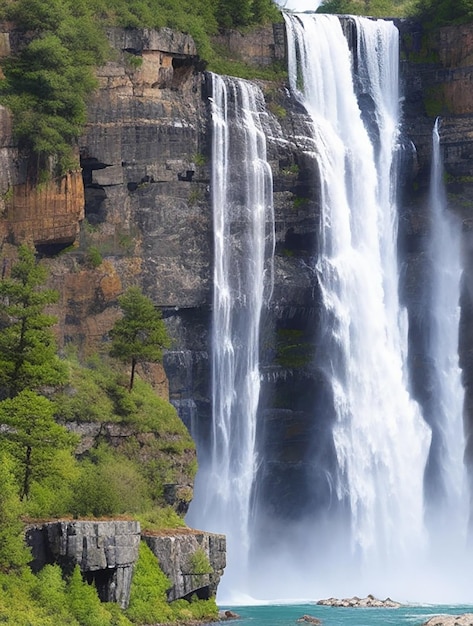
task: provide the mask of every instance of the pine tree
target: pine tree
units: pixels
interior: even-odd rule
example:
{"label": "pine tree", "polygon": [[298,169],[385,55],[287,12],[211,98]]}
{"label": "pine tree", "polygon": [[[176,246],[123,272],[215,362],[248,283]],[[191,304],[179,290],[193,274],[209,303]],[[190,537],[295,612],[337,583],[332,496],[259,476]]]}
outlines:
{"label": "pine tree", "polygon": [[20,519],[20,512],[21,506],[18,494],[16,482],[13,473],[13,460],[8,454],[2,453],[0,458],[0,571],[8,571],[14,569],[19,569],[31,560],[31,554],[24,541],[24,532],[23,525]]}
{"label": "pine tree", "polygon": [[62,426],[54,421],[55,404],[45,397],[29,390],[22,390],[18,395],[0,402],[0,430],[2,434],[0,440],[0,448],[6,449],[16,462],[16,471],[20,484],[20,499],[28,498],[32,480],[47,476],[50,464],[58,449],[72,448],[77,441],[76,436],[71,434]]}
{"label": "pine tree", "polygon": [[170,342],[165,325],[162,319],[161,312],[155,308],[151,300],[143,294],[138,287],[131,287],[118,300],[124,316],[116,321],[110,333],[112,344],[110,352],[111,356],[131,365],[129,390],[132,391],[136,366],[139,362],[161,362],[163,357],[163,348],[169,347]]}
{"label": "pine tree", "polygon": [[43,288],[47,275],[46,269],[37,263],[32,249],[22,244],[18,252],[18,260],[12,268],[10,276],[0,280],[0,390],[3,396],[14,397],[24,389],[38,390],[45,386],[58,386],[66,380],[66,370],[56,354],[56,343],[50,328],[56,323],[56,318],[43,312],[45,307],[57,301],[58,296],[55,291]]}

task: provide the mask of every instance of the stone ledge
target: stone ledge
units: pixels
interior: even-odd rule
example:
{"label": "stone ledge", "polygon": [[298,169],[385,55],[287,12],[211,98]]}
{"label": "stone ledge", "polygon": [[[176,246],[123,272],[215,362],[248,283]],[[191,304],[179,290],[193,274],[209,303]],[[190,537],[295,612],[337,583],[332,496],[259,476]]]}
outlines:
{"label": "stone ledge", "polygon": [[[65,520],[31,525],[26,530],[26,541],[32,550],[33,560],[30,567],[36,572],[47,564],[58,563],[66,574],[78,565],[85,579],[96,585],[99,596],[102,601],[118,603],[123,609],[128,606],[132,578],[135,564],[138,558],[140,539],[144,540],[155,554],[161,568],[171,581],[171,586],[168,592],[168,600],[172,601],[181,598],[188,598],[195,593],[201,600],[214,597],[226,564],[226,536],[186,528],[142,535],[139,522],[122,520],[96,521]],[[206,573],[193,573],[191,557],[200,549],[204,551],[213,571]]]}

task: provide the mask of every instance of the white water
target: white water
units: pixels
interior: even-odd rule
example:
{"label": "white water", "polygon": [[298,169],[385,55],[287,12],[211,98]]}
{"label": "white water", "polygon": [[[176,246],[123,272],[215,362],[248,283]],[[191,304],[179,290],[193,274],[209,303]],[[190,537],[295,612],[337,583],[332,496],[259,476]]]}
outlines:
{"label": "white water", "polygon": [[337,492],[338,499],[348,501],[351,517],[349,554],[339,554],[340,566],[358,572],[357,589],[379,586],[380,576],[393,582],[405,567],[424,558],[426,541],[423,513],[423,475],[430,439],[430,432],[408,390],[406,364],[407,349],[406,312],[401,309],[398,298],[396,178],[395,158],[399,126],[398,61],[398,33],[392,23],[355,17],[358,36],[358,65],[364,92],[371,96],[379,138],[375,147],[362,119],[354,87],[351,55],[338,18],[332,16],[286,15],[290,55],[289,66],[291,89],[312,117],[322,184],[321,246],[316,267],[322,289],[327,323],[324,354],[333,359],[325,365],[331,382],[336,414],[333,434],[340,470]]}
{"label": "white water", "polygon": [[235,78],[212,75],[212,202],[214,225],[214,281],[212,333],[212,423],[209,458],[202,458],[196,482],[195,499],[187,518],[193,526],[227,534],[227,568],[219,592],[234,588],[245,591],[249,542],[248,527],[249,523],[251,494],[257,461],[255,447],[257,413],[260,389],[259,352],[260,318],[264,301],[271,297],[273,277],[272,268],[274,249],[274,220],[272,198],[272,173],[266,158],[266,141],[261,119],[265,115],[264,98],[256,85]]}
{"label": "white water", "polygon": [[435,458],[445,500],[433,502],[426,520],[424,506],[424,473],[432,435],[410,394],[407,369],[407,317],[398,300],[396,156],[399,129],[398,34],[392,23],[355,17],[358,49],[356,86],[373,105],[370,128],[360,112],[352,71],[354,63],[337,17],[287,14],[290,83],[293,95],[303,104],[312,119],[314,155],[321,175],[321,219],[319,256],[314,267],[323,296],[325,328],[319,351],[331,386],[336,416],[333,434],[339,468],[335,494],[349,512],[349,529],[335,518],[322,528],[311,522],[281,529],[281,543],[271,555],[261,555],[261,569],[250,578],[249,566],[251,497],[258,460],[256,454],[256,421],[260,389],[258,354],[261,311],[271,289],[271,257],[273,249],[271,181],[262,126],[263,105],[260,90],[241,80],[213,76],[212,102],[213,139],[212,172],[215,249],[212,373],[213,417],[208,454],[201,458],[194,499],[188,519],[194,526],[228,534],[228,565],[218,593],[223,601],[248,603],[248,598],[309,598],[373,594],[402,600],[440,602],[468,600],[468,580],[462,556],[466,499],[463,492],[461,405],[462,397],[457,358],[459,258],[458,225],[446,215],[437,132],[435,128],[431,195],[432,219],[432,270],[437,278],[427,312],[435,321],[430,339],[431,355],[439,381],[437,403],[442,409],[435,418],[441,444]]}
{"label": "white water", "polygon": [[447,210],[447,201],[443,179],[443,167],[440,150],[439,119],[434,124],[432,139],[432,160],[429,202],[431,214],[431,235],[430,255],[434,280],[432,290],[431,314],[432,320],[429,345],[431,349],[430,354],[437,375],[435,390],[434,418],[439,431],[437,461],[441,482],[430,506],[434,514],[429,521],[429,527],[434,538],[442,547],[443,558],[458,559],[464,552],[466,537],[468,500],[463,459],[464,446],[462,414],[464,392],[461,382],[461,371],[458,364],[458,331],[460,314],[459,299],[461,273],[460,254],[461,221]]}

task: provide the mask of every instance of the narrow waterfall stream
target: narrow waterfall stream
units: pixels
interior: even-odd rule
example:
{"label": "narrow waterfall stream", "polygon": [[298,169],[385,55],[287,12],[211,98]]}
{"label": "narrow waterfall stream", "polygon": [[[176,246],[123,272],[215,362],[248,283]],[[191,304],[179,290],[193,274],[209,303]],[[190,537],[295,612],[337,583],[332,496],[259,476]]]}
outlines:
{"label": "narrow waterfall stream", "polygon": [[255,450],[256,422],[260,388],[259,355],[260,318],[264,300],[271,298],[274,248],[274,220],[272,198],[272,173],[266,158],[266,141],[260,117],[265,115],[264,99],[259,87],[246,81],[212,74],[212,201],[214,225],[214,301],[212,339],[212,425],[208,442],[200,441],[200,469],[196,483],[195,508],[191,506],[189,519],[193,525],[227,535],[228,564],[222,587],[245,589],[249,542],[249,524],[251,493],[257,462]]}
{"label": "narrow waterfall stream", "polygon": [[432,135],[432,158],[429,200],[431,219],[430,259],[433,279],[430,310],[431,322],[429,342],[431,362],[435,372],[432,402],[426,409],[430,414],[426,417],[432,425],[433,438],[426,478],[426,494],[429,528],[443,555],[456,553],[459,558],[464,549],[459,537],[464,537],[467,524],[468,504],[465,471],[463,463],[464,446],[462,414],[464,393],[461,382],[461,371],[458,364],[458,339],[460,312],[459,304],[461,272],[460,256],[461,246],[461,226],[459,218],[447,210],[447,199],[443,179],[443,166],[440,148],[439,119],[436,119]]}

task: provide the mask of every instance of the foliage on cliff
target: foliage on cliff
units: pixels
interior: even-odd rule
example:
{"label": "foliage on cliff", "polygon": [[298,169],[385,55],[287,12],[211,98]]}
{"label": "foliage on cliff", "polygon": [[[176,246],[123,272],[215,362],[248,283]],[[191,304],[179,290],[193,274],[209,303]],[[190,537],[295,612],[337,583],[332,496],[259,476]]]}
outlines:
{"label": "foliage on cliff", "polygon": [[18,261],[12,268],[10,276],[5,276],[0,282],[0,386],[9,398],[13,398],[23,390],[37,390],[45,385],[58,386],[65,380],[65,370],[56,353],[56,347],[51,328],[58,320],[44,312],[46,306],[57,301],[58,294],[52,290],[43,288],[47,276],[45,268],[36,263],[34,252],[27,246],[22,245],[18,251]]}
{"label": "foliage on cliff", "polygon": [[217,60],[218,55],[212,47],[210,37],[222,27],[242,28],[274,19],[279,14],[272,0],[241,0],[236,3],[231,0],[179,0],[34,0],[0,0],[0,19],[10,20],[17,29],[24,32],[24,45],[18,53],[2,60],[4,79],[0,81],[0,101],[12,110],[14,117],[14,132],[21,148],[32,156],[31,170],[40,174],[52,170],[59,174],[76,167],[73,148],[85,124],[87,98],[96,86],[94,69],[105,61],[110,53],[104,27],[109,26],[161,28],[165,26],[189,33],[194,37],[201,57],[207,61]]}
{"label": "foliage on cliff", "polygon": [[473,0],[459,0],[455,2],[448,0],[325,0],[317,11],[321,13],[328,13],[362,15],[367,15],[377,17],[399,17],[414,16],[419,18],[429,27],[436,27],[451,24],[459,24],[473,20]]}
{"label": "foliage on cliff", "polygon": [[416,13],[426,26],[432,28],[445,25],[454,25],[468,22],[473,20],[473,0],[457,0],[455,3],[450,0],[417,0],[416,5]]}
{"label": "foliage on cliff", "polygon": [[18,54],[4,59],[2,65],[5,78],[0,84],[1,101],[12,109],[15,121],[14,130],[20,146],[31,153],[36,160],[36,170],[49,169],[48,159],[52,156],[58,171],[62,172],[72,167],[74,162],[72,146],[79,135],[86,120],[86,98],[96,86],[93,67],[104,62],[108,49],[108,45],[92,8],[92,3],[63,0],[16,0],[10,3],[3,0],[0,4],[0,16],[12,21],[18,29],[26,33],[24,46]]}
{"label": "foliage on cliff", "polygon": [[[184,524],[174,508],[166,505],[165,485],[184,485],[184,492],[174,499],[186,506],[195,470],[194,442],[173,408],[138,377],[132,391],[128,391],[127,377],[117,363],[103,355],[82,364],[73,354],[59,360],[50,327],[54,320],[44,312],[45,307],[54,300],[52,292],[45,288],[46,274],[29,248],[21,246],[16,264],[0,280],[0,345],[5,346],[2,365],[4,376],[0,380],[0,606],[0,620],[15,625],[49,626],[58,622],[87,626],[125,626],[132,623],[117,606],[101,604],[94,589],[83,583],[77,570],[67,582],[62,579],[59,568],[45,568],[36,578],[25,567],[31,557],[22,538],[23,518],[133,515],[143,521],[145,526]],[[21,358],[17,384],[13,385],[12,378],[18,354]],[[174,620],[188,615],[176,605],[170,613]],[[47,375],[38,370],[43,355],[52,361],[43,365]],[[141,616],[151,615],[151,606],[144,606]],[[159,621],[167,620],[169,610],[161,611]],[[71,433],[75,427],[83,437]]]}
{"label": "foliage on cliff", "polygon": [[412,12],[414,0],[326,0],[317,11],[321,13],[329,13],[344,14],[361,15],[379,17],[402,17],[408,15]]}
{"label": "foliage on cliff", "polygon": [[162,362],[163,348],[170,347],[170,341],[160,311],[155,308],[151,300],[144,295],[138,287],[132,287],[119,297],[119,303],[123,313],[123,317],[117,320],[110,332],[112,343],[110,355],[125,363],[130,363],[130,376],[129,391],[133,388],[136,366],[141,362]]}

